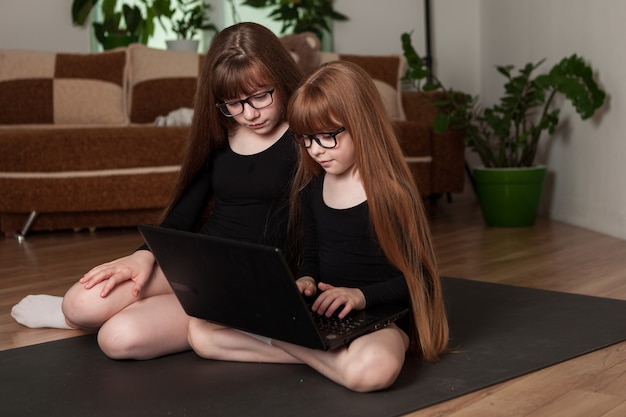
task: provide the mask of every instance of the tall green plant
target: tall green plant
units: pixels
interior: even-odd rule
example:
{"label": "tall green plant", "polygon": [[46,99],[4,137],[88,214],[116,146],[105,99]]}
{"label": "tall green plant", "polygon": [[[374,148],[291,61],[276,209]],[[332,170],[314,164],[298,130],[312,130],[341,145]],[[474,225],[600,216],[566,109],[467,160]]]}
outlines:
{"label": "tall green plant", "polygon": [[210,22],[209,10],[211,5],[203,0],[176,0],[176,5],[170,18],[173,32],[177,35],[179,39],[192,39],[201,30],[210,30],[217,32],[218,30],[216,26]]}
{"label": "tall green plant", "polygon": [[160,21],[164,17],[169,17],[173,11],[170,6],[170,0],[140,0],[140,5],[131,5],[121,2],[121,8],[118,8],[118,0],[73,0],[71,11],[73,24],[84,25],[93,8],[100,4],[100,9],[102,16],[102,21],[93,21],[94,34],[100,43],[104,44],[107,37],[112,36],[122,36],[137,37],[139,42],[146,44],[153,35],[155,28],[155,21]]}
{"label": "tall green plant", "polygon": [[282,22],[281,33],[293,33],[312,32],[316,34],[319,39],[324,39],[324,33],[332,34],[328,21],[331,20],[344,21],[348,19],[347,16],[335,11],[333,8],[332,0],[247,0],[242,2],[242,5],[258,8],[270,8],[272,9],[269,15],[273,20]]}
{"label": "tall green plant", "polygon": [[140,9],[136,6],[132,7],[123,3],[121,12],[115,11],[116,0],[103,0],[102,5],[103,22],[93,22],[94,33],[96,38],[101,44],[105,44],[107,37],[113,35],[135,37],[140,40],[145,32],[145,22]]}
{"label": "tall green plant", "polygon": [[[560,110],[552,108],[555,95],[560,94],[569,100],[583,121],[588,119],[603,105],[606,93],[594,82],[592,69],[576,54],[564,58],[544,74],[533,76],[534,72],[542,65],[545,60],[534,63],[528,63],[514,74],[512,65],[495,67],[506,79],[503,96],[492,107],[482,108],[478,105],[478,97],[462,94],[446,88],[425,66],[423,61],[411,45],[410,34],[404,33],[401,37],[403,49],[409,68],[404,78],[415,82],[416,86],[423,91],[441,90],[446,92],[445,98],[436,104],[441,110],[435,119],[434,129],[438,132],[445,132],[448,128],[465,130],[465,143],[478,154],[485,167],[527,167],[534,164],[540,137],[544,131],[553,134],[559,122]],[[433,81],[422,84],[423,80],[430,77]]]}

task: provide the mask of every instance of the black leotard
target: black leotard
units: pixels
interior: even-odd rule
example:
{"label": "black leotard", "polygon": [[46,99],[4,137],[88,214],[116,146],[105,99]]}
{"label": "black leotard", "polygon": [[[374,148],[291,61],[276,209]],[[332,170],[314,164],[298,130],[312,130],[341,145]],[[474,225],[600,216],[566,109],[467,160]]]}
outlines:
{"label": "black leotard", "polygon": [[303,262],[298,276],[311,276],[318,282],[325,282],[334,286],[343,287],[359,288],[364,294],[367,306],[384,303],[409,303],[408,287],[402,274],[388,262],[373,232],[369,219],[369,211],[367,201],[349,209],[332,209],[324,203],[322,194],[323,178],[314,180],[301,194],[303,210],[304,236],[303,246],[304,252]]}
{"label": "black leotard", "polygon": [[167,227],[182,230],[191,231],[199,219],[208,199],[214,197],[213,209],[208,220],[200,229],[201,233],[276,246],[283,248],[286,242],[289,188],[297,160],[296,145],[289,129],[277,142],[267,149],[259,153],[251,155],[238,155],[228,146],[214,153],[161,225]]}

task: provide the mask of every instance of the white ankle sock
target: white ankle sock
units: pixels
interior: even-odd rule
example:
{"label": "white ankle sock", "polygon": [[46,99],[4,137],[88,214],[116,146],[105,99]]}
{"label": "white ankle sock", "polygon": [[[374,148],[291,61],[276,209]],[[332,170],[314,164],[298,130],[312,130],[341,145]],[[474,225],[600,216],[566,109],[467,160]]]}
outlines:
{"label": "white ankle sock", "polygon": [[70,329],[66,321],[62,311],[62,307],[63,297],[41,294],[39,295],[28,295],[12,308],[11,313],[12,317],[19,323],[30,328],[47,328]]}

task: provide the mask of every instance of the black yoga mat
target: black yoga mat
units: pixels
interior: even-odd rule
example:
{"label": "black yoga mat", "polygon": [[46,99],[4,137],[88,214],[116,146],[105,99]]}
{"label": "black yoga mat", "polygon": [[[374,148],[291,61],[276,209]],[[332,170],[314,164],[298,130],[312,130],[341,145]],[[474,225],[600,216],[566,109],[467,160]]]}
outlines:
{"label": "black yoga mat", "polygon": [[3,416],[238,416],[322,416],[327,417],[340,416],[377,417],[402,415],[596,350],[626,339],[626,301],[576,295],[445,277],[444,284],[454,345],[459,351],[445,355],[440,363],[432,365],[418,359],[409,358],[399,378],[391,388],[384,391],[366,394],[353,393],[331,382],[306,366],[235,363],[202,360],[190,351],[149,361],[112,361],[102,354],[93,335],[85,336],[0,352],[0,411]]}

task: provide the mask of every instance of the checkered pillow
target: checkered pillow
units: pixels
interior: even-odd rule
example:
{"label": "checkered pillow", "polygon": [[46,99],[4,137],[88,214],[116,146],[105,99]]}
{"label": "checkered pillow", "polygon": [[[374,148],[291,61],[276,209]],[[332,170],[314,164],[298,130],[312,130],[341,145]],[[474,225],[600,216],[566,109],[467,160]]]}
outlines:
{"label": "checkered pillow", "polygon": [[194,52],[152,49],[140,44],[129,45],[129,83],[130,123],[154,123],[158,116],[166,116],[172,111],[182,108],[193,108],[197,80],[203,56]]}
{"label": "checkered pillow", "polygon": [[124,98],[124,84],[126,64],[126,51],[122,50],[93,54],[73,54],[20,50],[0,50],[0,125],[32,124],[85,125],[93,124],[103,125],[123,125],[128,123]]}

